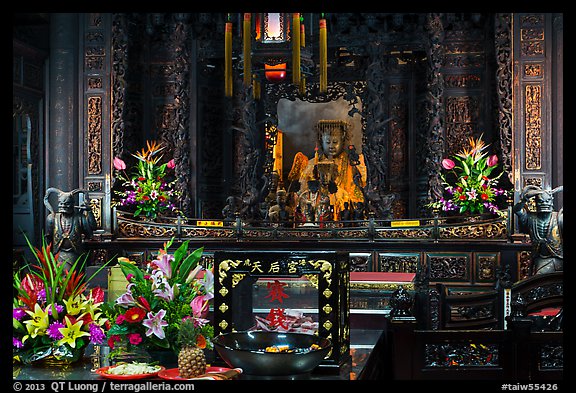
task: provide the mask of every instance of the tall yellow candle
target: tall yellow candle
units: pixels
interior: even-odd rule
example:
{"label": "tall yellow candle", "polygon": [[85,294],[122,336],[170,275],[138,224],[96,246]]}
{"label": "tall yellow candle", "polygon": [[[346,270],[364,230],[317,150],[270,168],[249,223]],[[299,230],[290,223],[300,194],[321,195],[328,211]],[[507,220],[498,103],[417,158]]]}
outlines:
{"label": "tall yellow candle", "polygon": [[233,85],[232,80],[232,22],[227,22],[225,26],[225,96],[230,97],[232,96],[232,89]]}
{"label": "tall yellow candle", "polygon": [[326,19],[320,19],[319,28],[319,43],[320,75],[319,87],[321,93],[325,93],[327,90],[327,38],[326,23]]}
{"label": "tall yellow candle", "polygon": [[292,47],[293,53],[292,60],[292,64],[293,72],[292,70],[293,82],[295,85],[299,85],[301,77],[300,66],[300,51],[301,47],[300,42],[300,13],[293,13],[292,38]]}
{"label": "tall yellow candle", "polygon": [[249,86],[252,80],[251,61],[251,13],[244,13],[243,30],[243,50],[244,74],[243,81],[245,86]]}

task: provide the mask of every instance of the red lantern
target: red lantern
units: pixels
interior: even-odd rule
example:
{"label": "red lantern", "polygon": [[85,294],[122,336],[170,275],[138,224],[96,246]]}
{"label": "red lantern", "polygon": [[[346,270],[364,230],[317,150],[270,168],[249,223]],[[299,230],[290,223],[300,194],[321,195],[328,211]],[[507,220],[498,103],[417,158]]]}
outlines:
{"label": "red lantern", "polygon": [[281,63],[276,65],[271,65],[265,64],[265,74],[266,78],[269,82],[276,83],[281,82],[285,79],[286,75],[286,63]]}

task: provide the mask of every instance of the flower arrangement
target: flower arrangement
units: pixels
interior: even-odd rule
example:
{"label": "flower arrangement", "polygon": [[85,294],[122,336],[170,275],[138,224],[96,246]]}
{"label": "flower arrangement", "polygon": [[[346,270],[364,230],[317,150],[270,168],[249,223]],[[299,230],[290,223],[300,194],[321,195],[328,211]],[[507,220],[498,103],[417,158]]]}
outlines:
{"label": "flower arrangement", "polygon": [[44,241],[41,249],[34,248],[26,238],[38,264],[28,264],[26,273],[21,277],[20,272],[14,273],[13,282],[15,293],[13,300],[13,360],[28,364],[45,360],[71,363],[80,359],[88,343],[101,344],[105,339],[109,323],[100,309],[104,299],[104,291],[99,287],[88,288],[89,282],[106,264],[96,271],[88,280],[83,272],[87,255],[79,257],[68,270],[65,263],[58,263],[58,254],[53,254],[51,246]]}
{"label": "flower arrangement", "polygon": [[174,189],[175,178],[169,182],[168,177],[169,171],[175,168],[174,158],[161,164],[162,157],[159,153],[165,148],[156,142],[147,141],[147,148],[132,155],[138,160],[130,175],[126,173],[126,163],[118,157],[114,157],[113,164],[116,171],[116,176],[121,182],[122,190],[114,190],[114,194],[119,198],[112,205],[126,207],[134,210],[134,217],[143,216],[150,219],[154,219],[160,214],[170,212],[181,214],[173,202],[178,193]]}
{"label": "flower arrangement", "polygon": [[476,139],[469,137],[470,149],[465,148],[451,158],[444,158],[441,165],[445,170],[449,171],[447,175],[441,174],[441,178],[448,197],[432,203],[427,206],[445,211],[458,211],[458,213],[483,213],[488,211],[496,214],[500,211],[496,201],[497,196],[505,195],[507,191],[497,187],[497,182],[503,173],[493,176],[494,171],[498,165],[498,158],[495,154],[489,156],[485,149],[490,145],[486,145],[481,136]]}
{"label": "flower arrangement", "polygon": [[119,296],[114,302],[106,304],[106,311],[113,323],[108,332],[108,344],[114,354],[116,345],[128,351],[139,349],[149,350],[160,349],[169,349],[176,353],[180,347],[177,339],[180,324],[185,320],[192,318],[198,330],[198,341],[202,346],[211,348],[211,340],[213,336],[213,327],[206,318],[209,310],[209,302],[213,297],[213,276],[212,267],[203,267],[199,262],[203,253],[203,247],[188,253],[189,240],[183,242],[173,254],[167,253],[174,239],[170,239],[159,252],[156,259],[148,262],[144,268],[137,267],[135,263],[123,257],[118,258],[118,263],[128,282],[126,292]]}

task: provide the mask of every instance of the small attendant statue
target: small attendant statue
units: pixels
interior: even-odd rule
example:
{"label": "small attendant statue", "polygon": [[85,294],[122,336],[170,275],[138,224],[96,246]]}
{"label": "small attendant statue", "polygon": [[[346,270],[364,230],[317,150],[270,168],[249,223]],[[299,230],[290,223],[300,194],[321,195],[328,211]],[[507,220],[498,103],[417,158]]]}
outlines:
{"label": "small attendant statue", "polygon": [[[529,234],[532,242],[532,275],[563,271],[563,207],[557,212],[553,211],[553,195],[563,190],[563,185],[551,190],[546,190],[533,185],[529,185],[524,188],[520,196],[520,201],[513,206],[513,211],[518,217],[519,228],[521,232]],[[529,211],[526,205],[531,198],[535,198],[536,212]]]}
{"label": "small attendant statue", "polygon": [[[59,261],[66,264],[68,270],[70,270],[75,261],[84,253],[83,244],[83,238],[91,239],[93,235],[93,231],[98,227],[91,207],[87,204],[88,198],[87,190],[77,189],[67,192],[52,187],[47,189],[44,199],[44,203],[50,213],[46,219],[46,237],[48,242],[52,243],[52,249],[54,254],[58,254]],[[58,210],[55,212],[49,200],[49,195],[55,192],[58,196]],[[76,206],[76,197],[79,193],[83,193],[86,196],[81,206]]]}

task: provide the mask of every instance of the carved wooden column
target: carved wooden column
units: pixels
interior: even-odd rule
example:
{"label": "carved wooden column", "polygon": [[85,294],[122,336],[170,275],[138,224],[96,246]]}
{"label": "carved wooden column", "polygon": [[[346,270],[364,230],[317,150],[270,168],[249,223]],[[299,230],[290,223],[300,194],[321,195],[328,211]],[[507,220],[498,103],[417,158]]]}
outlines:
{"label": "carved wooden column", "polygon": [[552,21],[553,14],[543,13],[519,13],[513,15],[514,81],[514,146],[514,174],[515,202],[518,201],[521,190],[528,185],[534,185],[548,189],[562,182],[554,177],[553,169],[562,159],[562,149],[559,145],[553,148],[553,144],[562,143],[556,138],[558,124],[558,119],[554,119],[552,75],[556,52],[562,53],[562,48],[554,48]]}
{"label": "carved wooden column", "polygon": [[80,163],[79,167],[83,181],[83,187],[89,191],[90,201],[98,226],[98,233],[110,234],[112,223],[110,204],[111,200],[111,165],[112,159],[110,115],[110,83],[111,61],[110,56],[111,14],[83,13],[80,19],[80,29],[82,41],[80,43],[80,57],[83,66],[80,70],[79,83],[83,95],[79,100],[82,104],[80,115],[80,127],[78,131],[80,148]]}

